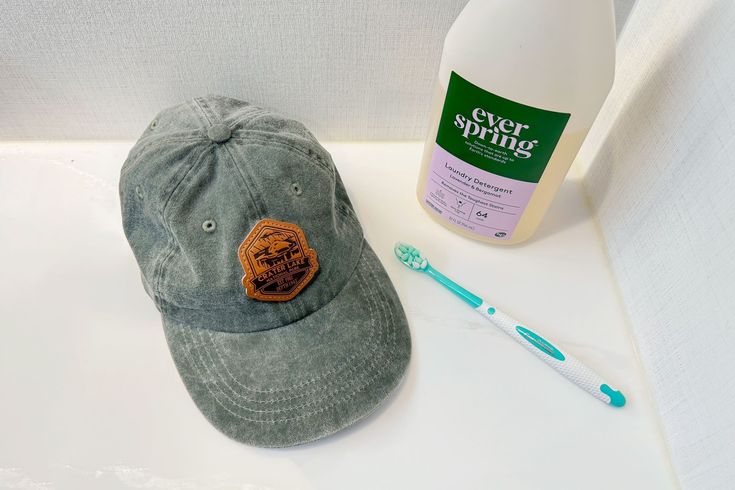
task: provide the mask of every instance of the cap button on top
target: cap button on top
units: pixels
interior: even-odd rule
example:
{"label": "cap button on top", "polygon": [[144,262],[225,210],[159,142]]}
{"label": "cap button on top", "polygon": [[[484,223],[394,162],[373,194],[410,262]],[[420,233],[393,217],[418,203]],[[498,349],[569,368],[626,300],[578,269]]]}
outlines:
{"label": "cap button on top", "polygon": [[231,136],[231,130],[227,125],[223,124],[215,124],[208,129],[207,134],[208,138],[214,142],[221,143],[227,141]]}

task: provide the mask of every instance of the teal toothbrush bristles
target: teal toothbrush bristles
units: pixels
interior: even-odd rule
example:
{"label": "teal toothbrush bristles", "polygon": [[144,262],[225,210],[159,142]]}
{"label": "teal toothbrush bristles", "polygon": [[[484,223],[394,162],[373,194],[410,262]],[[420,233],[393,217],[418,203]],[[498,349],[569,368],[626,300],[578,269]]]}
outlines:
{"label": "teal toothbrush bristles", "polygon": [[410,245],[398,242],[394,247],[394,253],[401,262],[412,270],[422,272],[428,275],[468,303],[474,308],[479,307],[482,303],[482,299],[457,284],[432,267],[416,248]]}
{"label": "teal toothbrush bristles", "polygon": [[414,270],[425,270],[428,266],[428,261],[422,257],[419,251],[413,246],[398,242],[394,248],[394,253],[401,262],[408,267]]}

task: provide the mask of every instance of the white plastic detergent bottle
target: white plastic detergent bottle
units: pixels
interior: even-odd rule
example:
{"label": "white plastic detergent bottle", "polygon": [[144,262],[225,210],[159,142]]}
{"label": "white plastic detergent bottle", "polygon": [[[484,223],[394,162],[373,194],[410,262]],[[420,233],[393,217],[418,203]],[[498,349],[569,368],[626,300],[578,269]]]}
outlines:
{"label": "white plastic detergent bottle", "polygon": [[498,244],[514,244],[526,240],[534,233],[561,184],[611,87],[614,77],[615,51],[615,28],[613,0],[470,0],[450,29],[445,40],[418,186],[418,198],[422,207],[441,224],[456,232],[475,239]]}

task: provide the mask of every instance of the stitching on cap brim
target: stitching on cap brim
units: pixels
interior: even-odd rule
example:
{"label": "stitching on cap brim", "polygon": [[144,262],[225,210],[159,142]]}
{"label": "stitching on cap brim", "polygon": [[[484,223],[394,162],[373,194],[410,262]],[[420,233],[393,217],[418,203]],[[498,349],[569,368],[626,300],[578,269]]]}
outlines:
{"label": "stitching on cap brim", "polygon": [[[345,362],[335,376],[346,373],[347,380],[330,389],[331,382],[326,382],[320,389],[308,391],[302,396],[307,399],[312,395],[318,395],[317,399],[277,409],[280,400],[276,400],[273,405],[248,407],[254,401],[232,395],[240,388],[234,386],[220,366],[214,366],[214,358],[204,357],[213,355],[212,346],[184,347],[192,355],[200,358],[181,358],[181,353],[176,354],[177,362],[185,373],[195,375],[205,369],[219,370],[219,372],[209,372],[208,376],[216,375],[216,381],[203,382],[198,379],[184,379],[188,389],[191,382],[198,383],[199,388],[205,387],[211,400],[227,414],[224,418],[217,417],[216,413],[205,413],[212,423],[230,437],[259,446],[276,447],[289,446],[308,442],[339,431],[373,412],[395,388],[403,377],[410,353],[410,339],[405,320],[400,307],[391,309],[387,294],[395,294],[395,291],[380,287],[374,275],[381,272],[377,257],[364,257],[365,272],[373,277],[361,279],[362,297],[371,304],[371,318],[375,327],[386,337],[380,342],[374,342],[384,351],[379,354],[383,362],[373,359],[371,365],[380,364],[349,379],[357,363],[350,361]],[[316,430],[310,434],[302,425],[299,436],[291,440],[268,440],[269,427],[277,424],[294,425],[302,424],[315,415],[332,411],[337,413],[360,396],[362,392],[373,389],[382,377],[383,382],[381,387],[369,401],[362,401],[362,406],[348,411],[348,417],[334,424],[327,424],[326,430]],[[240,431],[221,426],[229,416],[241,422]],[[194,331],[183,334],[193,339]],[[398,344],[398,336],[407,345]],[[371,288],[373,294],[369,294],[364,288]],[[374,341],[369,335],[364,342]],[[263,393],[273,393],[268,390],[262,390]],[[297,399],[301,396],[294,396],[290,399]],[[202,401],[194,399],[197,405]]]}

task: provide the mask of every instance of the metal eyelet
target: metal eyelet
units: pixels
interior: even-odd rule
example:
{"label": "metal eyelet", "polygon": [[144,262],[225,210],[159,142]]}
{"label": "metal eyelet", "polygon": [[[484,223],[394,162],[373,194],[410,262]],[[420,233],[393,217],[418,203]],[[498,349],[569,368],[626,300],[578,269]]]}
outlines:
{"label": "metal eyelet", "polygon": [[215,221],[210,219],[203,222],[202,227],[202,228],[205,232],[210,233],[214,232],[216,228],[216,223]]}
{"label": "metal eyelet", "polygon": [[138,198],[142,200],[144,198],[144,194],[140,186],[138,185],[137,185],[134,190],[135,190],[135,194],[136,194]]}
{"label": "metal eyelet", "polygon": [[302,195],[303,191],[301,187],[298,183],[292,183],[291,185],[291,189],[293,193],[297,196],[298,196]]}
{"label": "metal eyelet", "polygon": [[150,129],[155,129],[158,123],[158,121],[157,120],[153,120],[150,125]]}

